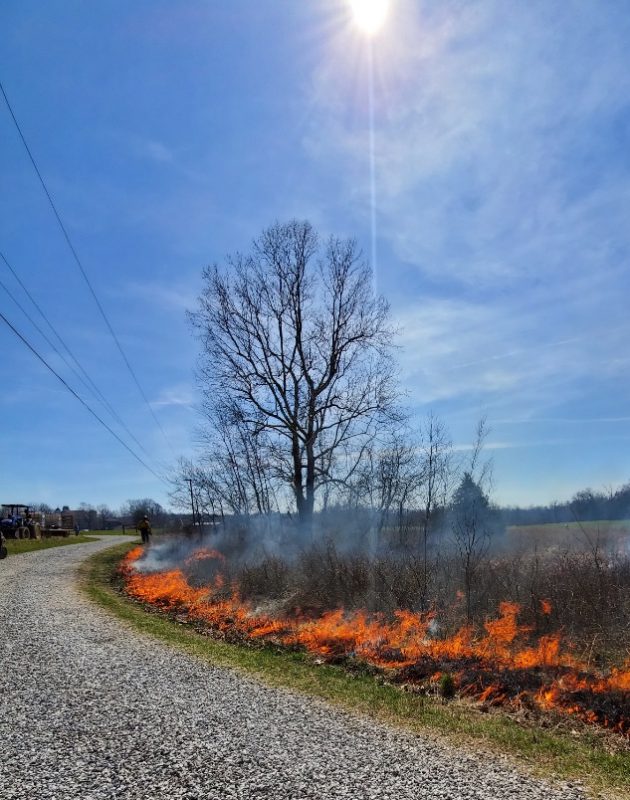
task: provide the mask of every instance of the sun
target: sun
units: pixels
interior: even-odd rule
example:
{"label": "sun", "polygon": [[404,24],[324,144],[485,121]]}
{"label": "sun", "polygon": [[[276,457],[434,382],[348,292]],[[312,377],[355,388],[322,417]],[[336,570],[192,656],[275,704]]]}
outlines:
{"label": "sun", "polygon": [[389,0],[349,0],[355,23],[363,33],[369,36],[374,36],[382,27],[386,19],[390,4]]}

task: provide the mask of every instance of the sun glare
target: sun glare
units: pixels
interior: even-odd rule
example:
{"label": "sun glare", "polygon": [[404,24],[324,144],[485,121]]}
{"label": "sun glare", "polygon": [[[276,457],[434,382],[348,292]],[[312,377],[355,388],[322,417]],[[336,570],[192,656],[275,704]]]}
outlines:
{"label": "sun glare", "polygon": [[382,27],[386,19],[389,7],[389,0],[349,0],[356,25],[360,28],[362,32],[369,36],[375,35]]}

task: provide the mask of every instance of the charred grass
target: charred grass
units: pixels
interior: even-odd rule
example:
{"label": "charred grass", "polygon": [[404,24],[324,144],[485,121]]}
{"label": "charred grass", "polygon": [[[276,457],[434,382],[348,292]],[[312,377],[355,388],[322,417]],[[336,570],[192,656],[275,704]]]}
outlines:
{"label": "charred grass", "polygon": [[337,705],[348,711],[367,714],[376,719],[419,733],[429,731],[488,754],[489,759],[497,752],[510,756],[531,772],[548,777],[581,781],[594,794],[606,797],[626,797],[630,784],[630,750],[619,737],[588,728],[577,721],[525,714],[509,715],[488,705],[481,707],[461,699],[447,700],[440,696],[437,684],[434,693],[419,693],[411,686],[395,686],[364,664],[348,659],[338,664],[321,664],[302,652],[272,645],[257,645],[244,641],[230,642],[214,638],[210,631],[187,624],[185,618],[170,615],[142,605],[123,594],[120,578],[116,574],[118,562],[132,545],[123,544],[92,556],[82,566],[82,585],[88,596],[138,630],[202,658],[212,665],[235,669],[254,676],[271,685],[298,691]]}

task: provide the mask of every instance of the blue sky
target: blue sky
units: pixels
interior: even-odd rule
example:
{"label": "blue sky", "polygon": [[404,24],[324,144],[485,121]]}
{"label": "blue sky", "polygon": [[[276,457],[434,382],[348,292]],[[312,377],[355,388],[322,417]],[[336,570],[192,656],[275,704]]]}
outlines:
{"label": "blue sky", "polygon": [[[626,2],[394,1],[386,27],[374,41],[374,115],[378,283],[401,330],[401,374],[409,405],[419,417],[432,410],[444,419],[460,452],[465,452],[478,418],[485,413],[492,431],[488,444],[495,461],[495,499],[524,505],[568,497],[580,487],[615,485],[630,480],[630,365],[628,301],[630,286],[630,18]],[[0,107],[0,248],[157,465],[194,452],[196,345],[184,315],[201,289],[201,269],[241,248],[275,219],[309,218],[323,234],[353,235],[371,253],[367,42],[351,24],[345,0],[280,0],[84,2],[6,0],[0,10],[0,78],[86,269],[171,444],[161,435],[114,347],[73,261],[6,110]],[[0,501],[119,504],[129,497],[151,496],[166,503],[166,489],[94,422],[2,325],[0,335],[4,381],[0,411],[4,455],[0,468]],[[0,309],[62,371],[65,367],[0,289]],[[0,278],[18,294],[10,275],[0,263]]]}

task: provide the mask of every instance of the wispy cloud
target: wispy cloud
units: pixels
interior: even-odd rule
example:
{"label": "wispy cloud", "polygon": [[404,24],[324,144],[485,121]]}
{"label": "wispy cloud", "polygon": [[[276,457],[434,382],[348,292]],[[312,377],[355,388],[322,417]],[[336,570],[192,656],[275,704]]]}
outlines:
{"label": "wispy cloud", "polygon": [[578,416],[572,417],[555,416],[553,417],[538,417],[498,418],[493,421],[495,425],[514,425],[533,424],[550,423],[556,425],[562,424],[573,425],[609,424],[616,425],[623,423],[630,423],[630,416],[613,416],[609,417],[601,416],[582,417]]}
{"label": "wispy cloud", "polygon": [[151,306],[170,311],[181,312],[187,310],[193,310],[196,306],[199,289],[199,281],[197,277],[193,283],[180,280],[149,281],[135,281],[127,282],[117,293],[144,301]]}
{"label": "wispy cloud", "polygon": [[[494,451],[518,449],[553,448],[559,446],[574,445],[578,445],[582,447],[592,444],[600,445],[603,437],[599,437],[595,440],[591,440],[581,437],[553,437],[523,440],[509,440],[489,441],[484,446],[485,451]],[[453,450],[456,452],[470,452],[476,447],[474,443],[453,444]],[[612,439],[611,437],[605,437],[603,441],[618,441],[619,438],[623,440],[630,440],[630,434]]]}
{"label": "wispy cloud", "polygon": [[190,385],[184,384],[161,389],[157,398],[151,401],[151,406],[155,408],[176,407],[194,408],[196,400],[194,391]]}
{"label": "wispy cloud", "polygon": [[117,134],[116,138],[120,139],[122,143],[130,154],[139,158],[147,159],[162,164],[171,163],[175,162],[175,152],[163,142],[158,140],[126,132]]}
{"label": "wispy cloud", "polygon": [[475,397],[482,405],[498,399],[507,406],[511,402],[534,413],[561,399],[565,401],[580,391],[581,382],[602,380],[620,375],[620,361],[630,362],[624,343],[630,335],[630,324],[609,328],[604,320],[596,320],[588,331],[576,336],[551,339],[550,333],[563,328],[554,318],[552,310],[535,318],[517,312],[519,303],[490,305],[465,299],[430,298],[400,313],[397,320],[401,329],[401,349],[399,354],[404,382],[419,405],[428,405],[442,400],[455,399],[465,402]]}
{"label": "wispy cloud", "polygon": [[[379,234],[392,242],[399,256],[425,273],[466,283],[539,278],[546,281],[556,272],[578,274],[609,262],[612,249],[630,250],[630,234],[622,234],[630,195],[627,159],[617,166],[604,138],[630,91],[624,40],[628,26],[620,19],[621,29],[611,25],[610,15],[603,21],[597,9],[580,6],[579,25],[569,3],[552,11],[539,5],[517,6],[492,3],[443,3],[438,11],[422,3],[415,20],[407,8],[404,21],[406,28],[404,57],[405,75],[391,75],[383,62],[384,88],[376,97],[376,148]],[[354,168],[348,169],[348,194],[356,199],[356,175],[367,163],[365,119],[352,124],[339,115],[335,96],[348,88],[329,81],[330,66],[323,67],[317,96],[332,96],[317,122],[330,125],[326,135],[316,136],[320,156],[342,155]]]}
{"label": "wispy cloud", "polygon": [[[381,256],[379,284],[390,297],[403,329],[401,357],[405,382],[419,405],[451,400],[540,415],[550,406],[578,398],[589,385],[622,380],[628,366],[627,343],[630,332],[625,299],[630,288],[626,265],[630,252],[630,229],[626,223],[630,199],[630,163],[627,158],[629,119],[625,113],[630,87],[626,45],[630,35],[630,21],[617,3],[605,3],[606,9],[572,2],[562,5],[446,2],[440,4],[400,2],[391,33],[395,53],[385,38],[375,43],[376,80],[375,121],[378,236],[382,253],[391,252],[409,267],[405,281],[388,273],[385,254]],[[313,95],[319,111],[305,145],[312,158],[339,164],[348,202],[364,225],[369,219],[367,114],[354,94],[354,107],[347,109],[348,88],[357,73],[350,62],[357,55],[344,52],[317,72]],[[367,91],[358,79],[357,94]]]}

